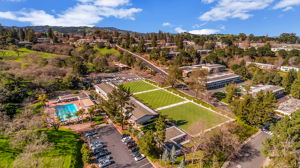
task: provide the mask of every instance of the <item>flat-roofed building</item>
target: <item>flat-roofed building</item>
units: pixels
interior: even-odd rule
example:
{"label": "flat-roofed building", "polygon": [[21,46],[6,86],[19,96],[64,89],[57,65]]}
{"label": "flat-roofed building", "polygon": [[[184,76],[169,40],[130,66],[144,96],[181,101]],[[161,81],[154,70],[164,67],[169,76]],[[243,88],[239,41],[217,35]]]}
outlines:
{"label": "flat-roofed building", "polygon": [[212,52],[212,50],[197,50],[197,53],[200,54],[208,54]]}
{"label": "flat-roofed building", "polygon": [[204,64],[203,66],[202,64],[202,69],[204,69],[208,71],[208,73],[215,73],[222,72],[226,71],[226,66],[219,64]]}
{"label": "flat-roofed building", "polygon": [[272,92],[275,96],[276,98],[280,98],[280,97],[284,96],[285,92],[284,94],[284,88],[272,85],[256,85],[258,86],[254,86],[250,87],[250,92],[248,92],[254,96],[261,91],[268,91]]}
{"label": "flat-roofed building", "polygon": [[94,85],[96,91],[104,100],[108,100],[108,95],[112,92],[115,87],[112,83],[102,83],[100,84]]}
{"label": "flat-roofed building", "polygon": [[132,103],[134,107],[134,110],[130,113],[132,113],[130,120],[137,124],[141,124],[146,122],[158,115],[155,111],[145,105],[139,101],[132,97],[130,99],[130,103]]}
{"label": "flat-roofed building", "polygon": [[129,66],[126,65],[121,63],[115,63],[115,65],[118,69],[119,71],[123,70],[127,70],[130,69]]}
{"label": "flat-roofed building", "polygon": [[166,128],[166,134],[165,143],[163,144],[164,148],[171,152],[171,151],[174,145],[175,151],[176,149],[176,154],[179,155],[183,152],[181,152],[182,147],[181,144],[184,140],[185,141],[187,134],[183,131],[177,127],[175,126],[171,126],[173,127]]}
{"label": "flat-roofed building", "polygon": [[273,69],[277,69],[277,66],[270,64],[259,63],[253,62],[246,62],[246,66],[253,65],[254,65],[262,69],[270,69],[268,70]]}
{"label": "flat-roofed building", "polygon": [[215,73],[224,72],[226,71],[226,66],[219,64],[197,64],[199,65],[185,66],[181,67],[182,71],[183,78],[184,77],[190,77],[191,73],[194,71],[201,69],[203,69],[209,71],[207,72],[211,74]]}
{"label": "flat-roofed building", "polygon": [[292,71],[293,70],[298,72],[299,70],[299,68],[295,67],[286,66],[282,66],[281,65],[280,70],[284,72]]}
{"label": "flat-roofed building", "polygon": [[275,111],[284,115],[290,115],[294,113],[295,112],[300,109],[300,101],[299,99],[291,98],[279,104],[277,111],[276,109]]}
{"label": "flat-roofed building", "polygon": [[216,74],[210,75],[207,77],[206,88],[209,89],[214,89],[221,88],[229,84],[234,83],[238,83],[242,82],[242,80],[240,76],[233,73],[220,73]]}

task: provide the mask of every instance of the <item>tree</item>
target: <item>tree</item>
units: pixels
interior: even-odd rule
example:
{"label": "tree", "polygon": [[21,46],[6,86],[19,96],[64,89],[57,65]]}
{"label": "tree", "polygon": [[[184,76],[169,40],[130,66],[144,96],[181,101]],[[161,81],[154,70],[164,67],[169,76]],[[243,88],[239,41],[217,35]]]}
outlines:
{"label": "tree", "polygon": [[289,71],[287,75],[285,76],[284,77],[282,82],[283,86],[284,87],[286,92],[290,93],[291,89],[291,85],[292,85],[296,77],[296,72],[294,71]]}
{"label": "tree", "polygon": [[142,153],[147,156],[151,156],[155,154],[156,152],[156,147],[155,149],[156,144],[154,139],[153,132],[151,131],[147,131],[142,137],[138,139],[138,143],[141,153]]}
{"label": "tree", "polygon": [[273,134],[273,136],[264,141],[263,145],[263,149],[262,152],[271,159],[271,163],[270,167],[279,168],[283,167],[290,168],[298,168],[300,165],[300,158],[298,153],[297,155],[297,151],[299,151],[300,147],[300,138],[299,140],[300,134],[299,128],[300,122],[300,112],[298,109],[298,111],[291,115],[292,116],[287,116],[283,118],[277,123],[276,124],[271,126],[271,130]]}
{"label": "tree", "polygon": [[113,90],[111,94],[108,95],[108,99],[107,101],[103,101],[102,106],[104,110],[108,113],[113,120],[121,124],[122,128],[122,130],[124,126],[128,118],[129,119],[131,116],[131,114],[134,109],[134,105],[130,102],[130,96],[131,98],[130,90],[125,88],[123,85],[119,85],[116,89]]}
{"label": "tree", "polygon": [[192,72],[188,82],[188,84],[194,91],[195,89],[195,94],[196,98],[198,97],[200,92],[204,92],[206,89],[206,85],[208,72],[206,70],[200,69],[198,69]]}
{"label": "tree", "polygon": [[162,156],[162,160],[165,164],[165,166],[167,162],[168,163],[170,159],[170,155],[167,149],[165,149]]}
{"label": "tree", "polygon": [[175,162],[176,156],[176,151],[175,146],[172,146],[171,152],[170,155],[170,159],[172,164],[176,163]]}
{"label": "tree", "polygon": [[91,107],[88,109],[88,113],[90,120],[91,122],[92,120],[96,114],[96,110],[95,107]]}
{"label": "tree", "polygon": [[48,100],[48,96],[45,94],[41,94],[38,96],[38,100],[41,105],[45,106],[45,105]]}
{"label": "tree", "polygon": [[88,164],[90,163],[90,152],[89,151],[88,146],[85,142],[82,146],[81,150],[82,158],[83,163]]}
{"label": "tree", "polygon": [[166,130],[166,126],[165,119],[161,114],[158,119],[155,123],[156,135],[158,143],[159,141],[159,146],[165,142]]}
{"label": "tree", "polygon": [[54,130],[58,130],[61,124],[62,118],[58,116],[57,117],[51,118],[50,117],[50,121],[48,121],[50,125]]}
{"label": "tree", "polygon": [[72,118],[72,114],[71,113],[67,113],[66,118],[68,120],[70,120]]}
{"label": "tree", "polygon": [[297,77],[297,78],[293,83],[291,86],[291,95],[295,98],[300,99],[300,72],[299,70]]}
{"label": "tree", "polygon": [[48,38],[53,39],[54,35],[52,28],[50,28],[49,27],[48,32],[47,34]]}
{"label": "tree", "polygon": [[182,71],[179,67],[178,65],[173,65],[175,66],[171,66],[169,69],[169,72],[167,78],[167,83],[173,87],[175,86],[177,80],[181,80],[182,78]]}
{"label": "tree", "polygon": [[185,163],[184,159],[182,159],[178,168],[185,168]]}
{"label": "tree", "polygon": [[226,91],[226,96],[225,101],[230,104],[237,96],[238,90],[236,86],[237,85],[232,84],[228,84],[230,85],[227,85],[225,89]]}

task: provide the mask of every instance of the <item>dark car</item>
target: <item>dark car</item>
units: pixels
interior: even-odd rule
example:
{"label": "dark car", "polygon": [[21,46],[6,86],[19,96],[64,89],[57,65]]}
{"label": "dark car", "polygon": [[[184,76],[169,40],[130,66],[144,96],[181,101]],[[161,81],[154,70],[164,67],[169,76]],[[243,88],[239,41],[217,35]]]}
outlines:
{"label": "dark car", "polygon": [[87,136],[92,136],[98,134],[94,131],[88,131],[84,133],[84,136],[89,137]]}
{"label": "dark car", "polygon": [[136,143],[132,142],[130,143],[128,143],[127,146],[129,148],[135,147],[136,145]]}
{"label": "dark car", "polygon": [[140,151],[138,150],[140,149],[136,146],[133,147],[128,149],[133,153],[134,152]]}
{"label": "dark car", "polygon": [[129,137],[131,135],[127,134],[123,134],[121,135],[122,139],[126,137]]}
{"label": "dark car", "polygon": [[107,149],[101,148],[97,148],[93,150],[94,155],[100,153],[101,152],[105,152],[103,151],[107,152]]}
{"label": "dark car", "polygon": [[111,153],[111,152],[106,151],[102,151],[100,152],[95,156],[98,158],[108,155],[112,154]]}
{"label": "dark car", "polygon": [[100,162],[99,165],[100,168],[106,167],[114,163],[114,162],[110,160],[107,160]]}

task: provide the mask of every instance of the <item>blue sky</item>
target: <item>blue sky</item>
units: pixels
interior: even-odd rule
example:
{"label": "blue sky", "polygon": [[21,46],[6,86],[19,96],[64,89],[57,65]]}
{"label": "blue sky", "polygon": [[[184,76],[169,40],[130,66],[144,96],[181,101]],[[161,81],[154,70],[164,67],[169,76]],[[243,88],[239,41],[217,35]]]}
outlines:
{"label": "blue sky", "polygon": [[241,32],[248,34],[276,36],[284,32],[300,34],[300,24],[299,20],[300,16],[300,0],[0,0],[0,24],[9,26],[46,25],[71,26],[88,26],[111,27],[141,32],[156,32],[160,30],[173,33],[179,32],[189,32],[195,34],[207,34],[216,33],[237,34]]}

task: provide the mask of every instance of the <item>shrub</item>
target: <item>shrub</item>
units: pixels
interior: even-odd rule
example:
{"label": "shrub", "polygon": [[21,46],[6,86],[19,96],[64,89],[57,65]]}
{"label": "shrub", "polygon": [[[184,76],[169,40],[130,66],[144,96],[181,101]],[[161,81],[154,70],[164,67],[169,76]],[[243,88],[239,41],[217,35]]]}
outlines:
{"label": "shrub", "polygon": [[89,152],[87,144],[83,144],[81,149],[82,159],[83,163],[85,164],[89,164],[90,162],[90,152]]}

